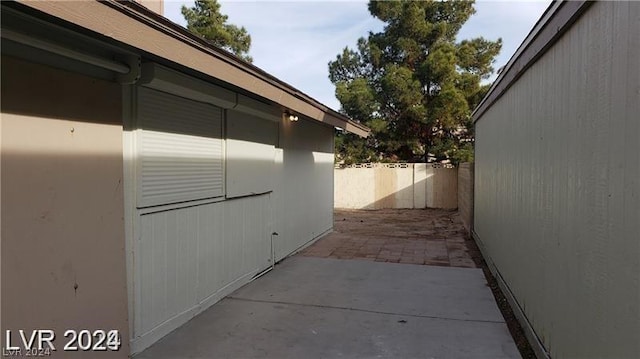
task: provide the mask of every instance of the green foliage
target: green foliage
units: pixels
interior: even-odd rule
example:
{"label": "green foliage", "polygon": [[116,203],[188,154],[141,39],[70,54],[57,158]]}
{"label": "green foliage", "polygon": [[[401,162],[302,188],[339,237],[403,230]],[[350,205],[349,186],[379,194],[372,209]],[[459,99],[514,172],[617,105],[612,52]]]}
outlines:
{"label": "green foliage", "polygon": [[449,160],[455,163],[473,158],[473,135],[470,114],[489,88],[481,83],[493,74],[492,64],[501,47],[501,39],[494,41],[478,38],[456,42],[457,33],[474,12],[473,1],[370,1],[368,7],[371,14],[386,23],[383,31],[359,39],[355,49],[345,48],[329,65],[329,77],[336,87],[336,95],[341,103],[343,113],[371,128],[373,133],[367,140],[340,132],[336,137],[337,160],[349,163],[377,161],[436,161]]}
{"label": "green foliage", "polygon": [[220,5],[217,0],[196,0],[193,7],[182,6],[181,10],[182,14],[187,22],[187,29],[193,33],[202,37],[214,45],[231,52],[248,62],[252,62],[252,58],[248,54],[251,43],[251,37],[244,27],[238,27],[231,24],[227,24],[228,17],[220,12]]}

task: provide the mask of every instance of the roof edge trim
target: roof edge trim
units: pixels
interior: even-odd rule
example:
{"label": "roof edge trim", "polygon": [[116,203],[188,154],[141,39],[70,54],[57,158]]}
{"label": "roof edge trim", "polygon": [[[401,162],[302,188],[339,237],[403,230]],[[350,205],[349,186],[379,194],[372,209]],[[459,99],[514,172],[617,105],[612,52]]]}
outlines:
{"label": "roof edge trim", "polygon": [[472,119],[475,124],[482,116],[540,57],[550,49],[571,26],[588,8],[594,2],[585,0],[577,1],[562,0],[564,1],[553,1],[549,6],[507,63],[482,100],[472,113]]}
{"label": "roof edge trim", "polygon": [[337,111],[331,109],[314,99],[275,77],[227,52],[217,48],[178,25],[134,2],[121,2],[114,0],[78,2],[36,2],[20,0],[19,4],[101,35],[165,60],[193,70],[240,88],[273,102],[280,104],[317,121],[341,128],[363,137],[367,137],[371,131],[367,127],[350,119]]}

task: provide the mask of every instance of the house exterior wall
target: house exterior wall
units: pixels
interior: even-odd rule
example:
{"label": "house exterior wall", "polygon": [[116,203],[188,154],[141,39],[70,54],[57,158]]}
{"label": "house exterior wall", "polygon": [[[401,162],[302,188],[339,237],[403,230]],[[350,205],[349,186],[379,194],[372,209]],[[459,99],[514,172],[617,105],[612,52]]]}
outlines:
{"label": "house exterior wall", "polygon": [[140,214],[137,232],[140,240],[135,249],[136,261],[134,293],[135,297],[134,324],[132,347],[134,353],[142,350],[251,280],[256,274],[271,266],[271,212],[270,193],[215,202],[201,203],[188,203],[170,208],[146,211]]}
{"label": "house exterior wall", "polygon": [[278,137],[279,126],[277,122],[254,117],[248,114],[228,109],[226,125],[226,197],[236,197],[264,193],[273,191],[275,186],[274,179],[276,148]]}
{"label": "house exterior wall", "polygon": [[[129,112],[125,137],[126,158],[132,159],[125,162],[128,206],[131,222],[126,226],[129,230],[129,273],[132,354],[139,352],[243,285],[249,282],[254,276],[272,265],[273,206],[271,200],[274,189],[275,145],[278,139],[278,123],[260,118],[248,113],[218,107],[165,93],[160,96],[170,106],[159,111],[142,103],[147,100],[141,95],[151,90],[135,85],[127,89],[125,112]],[[222,194],[214,197],[204,194],[197,198],[168,201],[148,207],[137,195],[144,178],[136,169],[145,163],[152,163],[151,174],[167,173],[171,175],[151,179],[154,188],[165,188],[163,180],[175,181],[175,172],[181,173],[183,184],[202,184],[202,176],[194,170],[194,164],[202,163],[203,168],[218,165],[217,161],[203,161],[199,146],[194,149],[177,148],[185,144],[219,139],[220,133],[203,131],[189,122],[213,124],[222,116],[223,122],[218,124],[223,129],[222,144],[222,177]],[[150,130],[154,135],[150,143],[162,143],[161,152],[146,152],[145,138],[149,137]],[[195,105],[203,109],[197,113],[190,113]],[[165,127],[155,125],[148,128],[144,120],[150,124],[163,123]],[[185,76],[182,80],[188,89],[190,79]],[[164,171],[160,173],[158,164],[163,164]]]}
{"label": "house exterior wall", "polygon": [[333,228],[333,169],[334,163],[333,144],[334,128],[318,124],[306,119],[294,122],[284,119],[280,122],[279,142],[275,163],[275,183],[273,196],[275,232],[279,234],[273,237],[275,260],[279,261],[306,244],[328,232]]}
{"label": "house exterior wall", "polygon": [[553,358],[638,358],[640,353],[640,237],[637,232],[640,215],[640,42],[640,4],[632,2],[596,2],[476,122],[476,142],[474,227],[477,239],[507,285],[540,340]]}
{"label": "house exterior wall", "polygon": [[[3,326],[21,325],[16,329],[53,328],[60,338],[65,329],[119,329],[124,347],[115,356],[137,353],[274,264],[275,251],[279,260],[330,230],[333,223],[333,124],[365,136],[368,131],[282,82],[215,49],[134,4],[83,2],[73,8],[13,2],[3,5],[3,50],[23,59],[32,59],[46,66],[33,65],[2,56],[2,212],[2,300]],[[294,124],[281,118],[284,110],[293,111],[302,119]],[[197,64],[209,64],[217,71],[209,72],[190,61],[198,56]],[[116,26],[114,31],[98,32],[94,25]],[[33,266],[20,257],[21,252],[37,258]],[[55,26],[47,23],[57,17]]]}
{"label": "house exterior wall", "polygon": [[[144,162],[144,153],[139,151],[140,139],[146,129],[135,117],[148,116],[140,112],[140,87],[131,86],[128,107],[131,115],[130,128],[125,133],[126,158],[127,178],[125,182],[131,221],[129,225],[130,302],[132,322],[132,353],[139,352],[246,283],[271,266],[275,260],[280,260],[330,230],[333,225],[333,128],[304,119],[294,122],[281,118],[279,122],[259,117],[253,114],[232,109],[224,109],[224,195],[216,198],[205,198],[150,207],[136,203],[139,178],[135,175],[138,164]],[[177,124],[165,134],[169,137],[179,137],[188,131]],[[190,101],[171,95],[178,108],[185,108]],[[192,162],[199,156],[194,152],[195,159],[184,158],[183,161]],[[153,116],[161,118],[162,114],[155,111]],[[216,112],[218,108],[210,105],[211,111]],[[173,109],[177,118],[180,111]]]}
{"label": "house exterior wall", "polygon": [[[63,357],[64,332],[68,329],[119,330],[123,338],[128,338],[124,239],[121,89],[118,85],[3,56],[2,61],[1,173],[2,299],[2,341],[5,348],[5,330],[12,330],[17,340],[19,330],[52,329],[57,335],[55,357]],[[123,339],[121,351],[104,353],[112,357],[126,357],[129,351],[128,342]],[[76,357],[93,357],[92,352],[78,352]]]}

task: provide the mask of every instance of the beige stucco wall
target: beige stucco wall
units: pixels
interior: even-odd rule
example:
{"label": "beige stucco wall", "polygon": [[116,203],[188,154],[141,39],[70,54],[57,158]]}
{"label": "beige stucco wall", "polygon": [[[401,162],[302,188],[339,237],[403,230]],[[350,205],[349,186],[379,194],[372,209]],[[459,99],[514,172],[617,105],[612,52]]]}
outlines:
{"label": "beige stucco wall", "polygon": [[365,209],[398,208],[436,208],[453,209],[457,208],[457,169],[422,163],[413,164],[379,164],[361,165],[344,168],[336,168],[334,176],[334,195],[336,208]]}
{"label": "beige stucco wall", "polygon": [[457,209],[457,186],[458,182],[457,177],[458,172],[456,168],[441,167],[436,165],[432,166],[427,165],[426,170],[426,208]]}
{"label": "beige stucco wall", "polygon": [[57,336],[57,357],[95,357],[95,353],[88,352],[66,353],[62,351],[65,329],[116,329],[122,333],[123,343],[120,352],[107,352],[105,356],[126,357],[129,352],[128,344],[127,305],[123,222],[121,92],[120,85],[90,78],[2,56],[1,174],[2,298],[2,334],[6,330],[53,329]]}
{"label": "beige stucco wall", "polygon": [[595,2],[550,49],[511,86],[507,91],[476,123],[474,228],[480,242],[504,279],[537,335],[553,358],[640,358],[640,65],[640,2]]}

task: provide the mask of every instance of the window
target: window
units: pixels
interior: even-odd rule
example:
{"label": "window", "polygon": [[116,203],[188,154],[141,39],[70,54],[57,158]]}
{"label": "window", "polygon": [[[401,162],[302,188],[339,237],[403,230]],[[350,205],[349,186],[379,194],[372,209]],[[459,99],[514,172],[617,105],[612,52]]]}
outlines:
{"label": "window", "polygon": [[145,207],[224,196],[224,155],[222,135],[223,117],[223,110],[216,106],[194,101],[152,89],[139,87],[138,94],[136,143],[137,163],[137,207]]}

